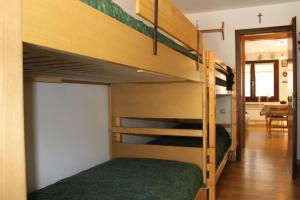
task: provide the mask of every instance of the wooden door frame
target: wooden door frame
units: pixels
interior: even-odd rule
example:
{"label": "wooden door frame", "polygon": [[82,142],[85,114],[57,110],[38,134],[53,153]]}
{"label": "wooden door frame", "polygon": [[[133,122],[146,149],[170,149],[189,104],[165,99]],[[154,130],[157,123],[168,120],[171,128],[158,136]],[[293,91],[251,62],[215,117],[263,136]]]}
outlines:
{"label": "wooden door frame", "polygon": [[245,105],[244,90],[242,87],[244,79],[241,66],[242,64],[242,47],[244,47],[244,43],[243,45],[241,38],[243,36],[250,35],[263,34],[272,33],[287,32],[292,31],[292,29],[291,25],[285,25],[287,26],[266,27],[262,28],[244,29],[236,30],[235,33],[235,39],[236,61],[236,72],[237,80],[236,78],[237,98],[237,129],[238,135],[237,156],[237,160],[241,161],[242,157],[242,150],[245,146],[245,138],[244,134],[245,122]]}
{"label": "wooden door frame", "polygon": [[293,68],[293,86],[294,84],[292,97],[293,99],[293,125],[293,132],[296,133],[292,135],[293,139],[292,144],[293,142],[292,157],[292,165],[292,169],[290,169],[292,174],[292,178],[295,179],[297,178],[297,134],[297,111],[298,113],[297,106],[298,97],[297,92],[297,73],[297,50],[298,52],[297,45],[297,26],[296,28],[297,18],[295,17],[292,18],[291,28],[292,32],[294,35],[291,36],[293,45],[293,63],[296,63],[296,69],[294,65]]}

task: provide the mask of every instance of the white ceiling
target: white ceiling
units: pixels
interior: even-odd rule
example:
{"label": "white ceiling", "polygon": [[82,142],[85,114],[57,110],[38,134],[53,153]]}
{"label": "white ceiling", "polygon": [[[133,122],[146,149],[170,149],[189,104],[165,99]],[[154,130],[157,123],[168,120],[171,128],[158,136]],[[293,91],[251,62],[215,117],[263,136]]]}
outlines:
{"label": "white ceiling", "polygon": [[259,53],[278,52],[287,52],[288,50],[288,39],[277,39],[273,40],[265,40],[247,41],[245,43],[246,53]]}
{"label": "white ceiling", "polygon": [[284,3],[296,1],[300,1],[298,0],[172,0],[182,12],[187,13],[192,13],[203,12],[219,10],[232,9],[237,8],[252,7],[257,6]]}

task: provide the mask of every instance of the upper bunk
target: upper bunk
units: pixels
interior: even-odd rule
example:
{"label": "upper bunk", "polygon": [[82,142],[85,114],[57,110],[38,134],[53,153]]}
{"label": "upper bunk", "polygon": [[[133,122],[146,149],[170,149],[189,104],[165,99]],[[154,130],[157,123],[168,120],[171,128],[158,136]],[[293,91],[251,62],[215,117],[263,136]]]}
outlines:
{"label": "upper bunk", "polygon": [[234,90],[235,76],[233,69],[229,66],[227,65],[223,62],[219,60],[215,60],[215,64],[214,65],[215,69],[216,83],[216,94],[219,95],[231,95],[233,90]]}
{"label": "upper bunk", "polygon": [[[23,0],[23,36],[24,58],[24,69],[25,75],[36,77],[52,77],[71,80],[91,81],[105,83],[181,81],[191,81],[204,82],[204,66],[202,62],[202,37],[198,30],[169,0],[159,1],[158,9],[154,9],[155,5],[153,0],[136,0],[137,14],[151,23],[155,24],[161,31],[157,32],[157,41],[158,55],[152,55],[154,29],[146,26],[143,22],[135,20],[110,0],[68,0],[64,1],[56,0]],[[154,23],[155,13],[158,18],[158,24]],[[166,33],[171,39],[160,32]],[[172,12],[164,12],[168,9]]]}
{"label": "upper bunk", "polygon": [[[23,25],[24,69],[25,75],[42,78],[56,78],[64,80],[69,80],[108,83],[149,82],[192,81],[204,82],[205,51],[203,45],[201,32],[168,0],[160,1],[156,10],[154,0],[136,0],[136,14],[161,30],[156,33],[158,55],[153,55],[155,29],[125,12],[125,11],[111,0],[70,0],[66,1],[50,0],[24,0],[23,7]],[[217,94],[230,94],[233,82],[232,69],[216,61],[216,76]],[[158,23],[155,23],[155,14],[157,15]]]}

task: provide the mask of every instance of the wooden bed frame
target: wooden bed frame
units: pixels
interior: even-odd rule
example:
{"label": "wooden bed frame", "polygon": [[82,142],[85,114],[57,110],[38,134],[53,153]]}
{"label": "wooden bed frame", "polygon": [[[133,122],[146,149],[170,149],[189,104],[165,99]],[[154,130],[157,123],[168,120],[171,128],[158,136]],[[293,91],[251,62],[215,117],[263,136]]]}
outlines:
{"label": "wooden bed frame", "polygon": [[[111,85],[110,99],[111,121],[111,134],[110,138],[111,158],[120,157],[132,157],[151,158],[173,160],[196,164],[203,170],[203,176],[209,192],[208,196],[210,200],[214,200],[216,183],[220,176],[228,160],[235,154],[234,141],[236,137],[232,130],[232,144],[226,153],[217,170],[216,167],[216,132],[215,128],[216,120],[216,111],[215,70],[214,66],[215,60],[215,56],[213,52],[208,52],[207,55],[207,78],[203,77],[204,82],[188,82],[166,83],[115,84]],[[123,142],[122,138],[123,134],[128,135],[153,136],[175,136],[198,137],[203,139],[203,148],[170,146],[142,144],[135,144]],[[122,118],[139,119],[173,119],[182,120],[186,119],[190,120],[201,121],[207,125],[201,130],[178,129],[162,128],[138,127],[127,127],[122,125]]]}
{"label": "wooden bed frame", "polygon": [[[26,200],[26,179],[24,130],[23,75],[45,79],[67,80],[96,82],[108,84],[113,83],[162,82],[165,86],[180,85],[196,95],[200,101],[194,103],[192,109],[186,107],[182,110],[165,107],[159,112],[161,116],[154,115],[144,107],[137,101],[131,106],[138,108],[136,113],[121,105],[117,107],[119,101],[115,101],[115,91],[121,84],[112,85],[112,135],[118,138],[111,137],[111,151],[112,157],[124,154],[136,154],[138,151],[130,152],[131,146],[121,152],[124,148],[120,136],[114,132],[128,131],[132,134],[140,132],[159,135],[167,133],[178,135],[188,134],[205,138],[203,150],[193,149],[166,148],[160,158],[168,158],[176,152],[187,151],[187,154],[176,158],[196,163],[203,168],[209,190],[209,199],[215,199],[215,184],[217,179],[215,169],[215,138],[214,134],[207,135],[206,125],[202,132],[185,131],[177,132],[148,129],[140,130],[135,129],[125,130],[121,128],[120,117],[135,117],[186,118],[203,119],[204,124],[210,123],[209,130],[214,133],[215,115],[215,105],[207,102],[215,102],[214,72],[213,68],[214,56],[212,52],[208,53],[209,78],[207,82],[207,66],[205,58],[203,64],[195,61],[162,44],[158,43],[158,56],[152,55],[152,39],[77,0],[68,0],[64,1],[56,0],[21,0],[7,1],[1,0],[0,12],[1,28],[0,41],[5,41],[1,43],[0,60],[0,112],[1,116],[0,131],[0,199],[21,200]],[[172,17],[168,16],[168,12],[158,12],[160,28],[186,46],[190,51],[196,51],[206,58],[206,53],[202,40],[201,34],[172,4],[169,0],[160,1],[159,10],[172,10]],[[153,10],[153,1],[145,0],[138,0],[137,5],[139,15],[151,22]],[[174,96],[170,100],[182,105],[188,100]],[[206,198],[206,190],[200,189],[196,198],[201,199]],[[203,153],[203,159],[195,158],[192,153],[190,157],[186,156],[194,151],[198,155]],[[150,84],[139,84],[139,88],[146,87]],[[130,98],[122,100],[124,104],[129,103]],[[154,88],[157,83],[153,83],[149,88]],[[152,102],[154,106],[162,106]],[[134,87],[127,85],[129,89]],[[119,96],[123,92],[117,92]],[[208,156],[210,162],[206,162]]]}
{"label": "wooden bed frame", "polygon": [[[37,76],[52,76],[75,80],[82,79],[89,81],[100,81],[108,83],[117,82],[152,82],[156,79],[146,78],[140,80],[136,74],[136,70],[141,70],[158,74],[165,75],[167,81],[189,80],[200,81],[203,66],[200,62],[200,67],[197,71],[197,62],[190,58],[158,42],[158,56],[152,56],[152,39],[109,16],[77,0],[68,0],[64,1],[56,0],[23,0],[23,14],[22,18],[23,28],[23,42],[28,45],[24,45],[25,59],[25,63],[30,63],[25,66],[25,71],[28,75]],[[52,66],[51,73],[47,73],[50,67],[45,65],[46,69],[30,65],[33,58],[43,56],[44,53],[51,60],[59,60],[64,59],[65,63],[77,64],[79,73],[74,73],[75,69],[67,70],[65,66],[61,67],[59,63],[51,62]],[[179,23],[190,23],[183,15],[170,18],[164,18],[173,30],[168,31],[169,35],[174,35],[178,38],[183,38],[187,35],[177,33],[175,27]],[[105,80],[101,75],[98,79],[91,75],[96,74],[100,75],[109,73],[109,76],[120,77],[120,80]],[[142,15],[149,10],[144,9],[138,14]],[[194,27],[194,35],[196,41],[197,38],[197,31]],[[173,5],[168,0],[166,5]],[[202,47],[202,37],[200,37],[200,44]],[[178,40],[185,44],[184,40]],[[34,64],[38,64],[39,59]],[[139,1],[142,3],[147,1]]]}

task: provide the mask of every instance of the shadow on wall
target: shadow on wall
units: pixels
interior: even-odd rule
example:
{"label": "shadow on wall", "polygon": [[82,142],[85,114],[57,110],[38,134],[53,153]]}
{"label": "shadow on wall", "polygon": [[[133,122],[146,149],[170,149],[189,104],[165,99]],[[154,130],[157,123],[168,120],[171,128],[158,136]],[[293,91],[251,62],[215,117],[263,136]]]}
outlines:
{"label": "shadow on wall", "polygon": [[33,84],[32,84],[25,82],[24,85],[24,113],[25,143],[26,157],[26,161],[27,187],[27,191],[31,191],[35,188],[37,188],[37,176],[36,171],[37,173],[36,167],[37,169],[36,152],[36,138],[35,121],[36,123],[35,116],[35,112],[33,104],[34,105],[35,104],[34,99]]}

